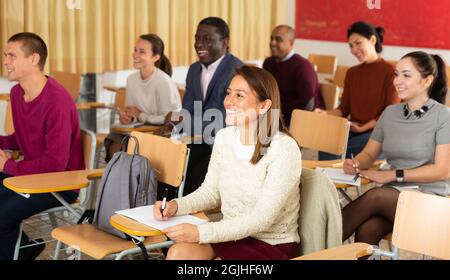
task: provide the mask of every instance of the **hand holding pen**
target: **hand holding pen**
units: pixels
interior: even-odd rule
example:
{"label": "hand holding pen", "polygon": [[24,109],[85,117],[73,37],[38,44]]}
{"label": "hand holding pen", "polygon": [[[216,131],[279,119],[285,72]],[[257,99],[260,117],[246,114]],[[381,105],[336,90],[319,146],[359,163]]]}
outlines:
{"label": "hand holding pen", "polygon": [[354,175],[352,174],[359,175],[360,170],[359,169],[359,163],[354,157],[352,153],[351,155],[351,159],[347,159],[345,160],[343,165],[344,173]]}
{"label": "hand holding pen", "polygon": [[178,206],[175,200],[169,201],[167,201],[167,197],[168,189],[166,188],[164,193],[163,200],[161,201],[157,201],[154,205],[154,211],[153,211],[155,219],[160,220],[168,220],[168,218],[174,216],[178,210]]}

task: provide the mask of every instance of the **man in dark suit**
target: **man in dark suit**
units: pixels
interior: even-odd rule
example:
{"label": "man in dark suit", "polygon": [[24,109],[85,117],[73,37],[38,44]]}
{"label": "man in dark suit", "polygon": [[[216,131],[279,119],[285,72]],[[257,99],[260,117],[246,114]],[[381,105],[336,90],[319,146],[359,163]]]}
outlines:
{"label": "man in dark suit", "polygon": [[[179,123],[177,127],[184,127],[184,132],[191,135],[203,135],[202,141],[190,145],[190,155],[187,172],[184,195],[189,194],[199,187],[205,178],[211,154],[214,137],[218,130],[225,126],[225,110],[223,102],[235,69],[244,65],[241,61],[228,52],[229,46],[229,28],[226,22],[216,17],[208,17],[199,22],[195,36],[195,47],[199,60],[191,65],[187,73],[185,95],[183,101],[183,107],[184,115],[183,122]],[[160,131],[160,134],[170,132],[175,124],[181,120],[176,113],[170,113],[166,118],[165,131]]]}

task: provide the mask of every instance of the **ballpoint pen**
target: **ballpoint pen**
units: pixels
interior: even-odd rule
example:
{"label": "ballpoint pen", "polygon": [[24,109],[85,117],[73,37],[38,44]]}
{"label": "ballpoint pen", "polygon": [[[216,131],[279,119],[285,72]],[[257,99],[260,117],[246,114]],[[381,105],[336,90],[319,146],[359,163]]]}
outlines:
{"label": "ballpoint pen", "polygon": [[163,213],[166,207],[167,201],[168,191],[168,187],[167,189],[166,187],[164,192],[162,204],[160,209],[162,217],[163,216],[165,215]]}
{"label": "ballpoint pen", "polygon": [[353,163],[353,167],[356,168],[356,174],[354,178],[353,179],[354,182],[356,182],[356,181],[360,176],[359,172],[358,165],[355,161],[353,153],[351,153],[351,159]]}

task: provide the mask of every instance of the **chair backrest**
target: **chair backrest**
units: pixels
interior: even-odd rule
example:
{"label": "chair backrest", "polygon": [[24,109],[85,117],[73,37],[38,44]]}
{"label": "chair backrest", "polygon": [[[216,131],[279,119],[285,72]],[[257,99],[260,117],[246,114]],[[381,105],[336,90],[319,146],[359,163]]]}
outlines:
{"label": "chair backrest", "polygon": [[317,72],[327,74],[334,75],[336,70],[337,64],[337,60],[336,56],[332,55],[331,55],[310,54],[309,53],[308,59],[311,63],[316,65],[317,67]]}
{"label": "chair backrest", "polygon": [[180,96],[180,97],[182,103],[185,95],[185,89],[180,87],[178,87],[178,89]]}
{"label": "chair backrest", "polygon": [[[81,143],[82,147],[85,166],[85,169],[94,169],[95,164],[96,144],[96,135],[91,131],[85,129],[81,129],[80,132]],[[94,192],[93,186],[94,182],[90,182],[90,186],[88,188],[84,188],[80,190],[79,197],[80,204],[83,205],[83,208],[89,208],[90,204],[92,204],[92,196]]]}
{"label": "chair backrest", "polygon": [[300,193],[299,233],[301,240],[301,250],[300,255],[307,254],[321,250],[338,246],[342,244],[342,219],[341,210],[339,202],[339,197],[335,186],[325,174],[316,170],[302,168]]}
{"label": "chair backrest", "polygon": [[78,100],[76,99],[80,96],[81,84],[81,76],[82,75],[78,74],[63,72],[55,72],[54,75],[54,79],[58,81],[70,94],[73,100]]}
{"label": "chair backrest", "polygon": [[[183,191],[185,174],[188,156],[188,149],[186,144],[160,136],[138,132],[132,132],[131,135],[136,137],[139,143],[139,154],[148,158],[157,175],[157,180],[175,187],[180,187],[179,196],[181,196]],[[135,145],[134,141],[130,139],[127,152],[131,154],[134,150]]]}
{"label": "chair backrest", "polygon": [[324,83],[320,83],[320,89],[322,96],[324,100],[326,110],[330,110],[334,109],[338,106],[339,96],[339,89],[337,85],[335,84]]}
{"label": "chair backrest", "polygon": [[81,142],[82,146],[85,165],[86,170],[87,169],[94,169],[96,146],[96,135],[91,131],[83,129],[81,129],[80,134]]}
{"label": "chair backrest", "polygon": [[399,62],[396,60],[386,60],[386,61],[394,66],[397,66],[395,65]]}
{"label": "chair backrest", "polygon": [[6,102],[5,122],[4,123],[4,133],[8,135],[14,133],[14,127],[12,117],[11,105],[10,98],[10,94],[8,93],[0,93],[0,101],[2,101]]}
{"label": "chair backrest", "polygon": [[393,245],[398,248],[442,259],[450,259],[450,199],[445,197],[413,191],[401,191],[397,204],[392,241]]}
{"label": "chair backrest", "polygon": [[333,79],[333,84],[337,85],[340,88],[344,88],[344,83],[346,75],[347,72],[350,67],[341,65],[338,65]]}
{"label": "chair backrest", "polygon": [[301,148],[302,147],[339,155],[345,160],[349,130],[350,126],[347,119],[330,115],[295,109],[292,113],[290,128],[290,132]]}
{"label": "chair backrest", "polygon": [[[446,66],[447,84],[449,88],[450,86],[450,66]],[[450,104],[448,101],[447,104]]]}

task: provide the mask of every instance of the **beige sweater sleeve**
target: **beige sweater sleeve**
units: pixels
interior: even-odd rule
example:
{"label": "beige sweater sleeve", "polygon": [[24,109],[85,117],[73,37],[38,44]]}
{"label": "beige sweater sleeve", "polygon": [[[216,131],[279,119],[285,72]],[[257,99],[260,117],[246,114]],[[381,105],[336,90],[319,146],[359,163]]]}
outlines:
{"label": "beige sweater sleeve", "polygon": [[[293,192],[298,192],[298,188],[301,174],[301,155],[298,146],[292,138],[288,137],[284,137],[279,140],[274,151],[273,159],[267,170],[267,175],[262,187],[262,193],[253,210],[230,219],[217,222],[211,222],[199,226],[200,240],[200,244],[223,242],[242,239],[267,230],[281,214],[283,216],[283,206],[290,202],[290,198],[295,197]],[[228,180],[238,180],[240,179],[229,175]],[[234,164],[225,158],[224,164]],[[247,176],[253,176],[250,172]]]}
{"label": "beige sweater sleeve", "polygon": [[220,165],[222,161],[222,155],[220,147],[221,146],[220,139],[220,130],[216,137],[216,141],[213,150],[205,179],[201,186],[194,192],[186,196],[179,199],[175,199],[178,205],[177,215],[183,215],[216,208],[216,207],[220,206],[220,196],[218,188],[219,172]]}

